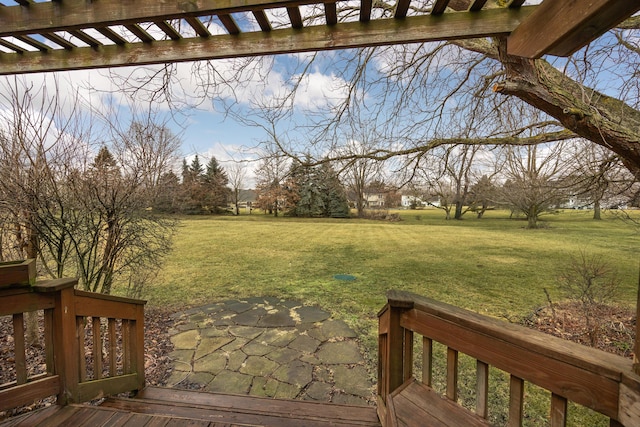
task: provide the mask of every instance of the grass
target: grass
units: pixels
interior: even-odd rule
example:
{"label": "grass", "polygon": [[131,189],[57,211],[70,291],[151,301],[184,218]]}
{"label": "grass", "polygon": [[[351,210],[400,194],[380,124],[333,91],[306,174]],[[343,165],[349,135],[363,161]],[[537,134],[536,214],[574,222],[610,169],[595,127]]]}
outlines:
{"label": "grass", "polygon": [[[556,289],[558,272],[582,250],[602,256],[616,268],[623,281],[618,303],[631,305],[635,302],[638,272],[638,236],[634,228],[612,218],[596,221],[589,220],[589,212],[571,211],[547,218],[545,229],[525,230],[523,221],[509,220],[507,212],[494,211],[481,220],[444,221],[441,211],[425,210],[421,211],[401,211],[403,221],[394,223],[351,219],[313,219],[275,218],[260,214],[235,217],[188,217],[183,219],[176,235],[173,253],[167,260],[156,282],[146,288],[144,296],[152,306],[175,306],[204,304],[218,299],[266,295],[298,299],[303,302],[318,304],[354,321],[362,317],[373,318],[385,301],[385,292],[389,289],[403,289],[494,316],[520,316],[545,303],[543,288],[547,288],[555,299],[562,298]],[[351,274],[358,278],[351,283],[332,278],[337,274]]]}
{"label": "grass", "polygon": [[[622,285],[616,302],[623,305],[635,305],[638,282],[638,234],[634,227],[609,215],[600,221],[593,221],[589,211],[566,211],[556,215],[544,217],[544,229],[525,230],[526,221],[509,219],[509,212],[491,210],[481,221],[470,216],[461,221],[446,221],[442,212],[435,210],[415,211],[399,211],[403,221],[389,222],[348,219],[314,219],[276,218],[258,213],[236,217],[183,217],[176,237],[172,256],[168,258],[156,282],[146,287],[144,296],[151,306],[171,307],[177,309],[221,300],[257,296],[275,296],[321,306],[346,321],[359,332],[373,362],[377,344],[377,312],[385,304],[385,292],[390,289],[406,290],[496,317],[521,318],[547,302],[543,289],[547,288],[555,301],[564,298],[557,289],[557,274],[581,251],[600,256],[617,269]],[[336,274],[354,274],[356,281],[334,280]]]}

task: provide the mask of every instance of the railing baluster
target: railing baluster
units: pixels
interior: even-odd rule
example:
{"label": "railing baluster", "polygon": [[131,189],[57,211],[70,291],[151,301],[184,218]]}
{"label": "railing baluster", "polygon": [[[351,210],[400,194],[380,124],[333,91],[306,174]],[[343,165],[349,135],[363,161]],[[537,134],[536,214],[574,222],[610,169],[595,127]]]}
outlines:
{"label": "railing baluster", "polygon": [[433,350],[433,343],[431,339],[423,336],[423,340],[422,375],[422,382],[428,386],[432,386]]}
{"label": "railing baluster", "polygon": [[483,418],[488,419],[488,407],[489,377],[489,365],[477,359],[476,363],[477,367],[476,404],[476,413]]}
{"label": "railing baluster", "polygon": [[108,318],[108,330],[109,352],[109,376],[113,377],[117,375],[117,343],[116,324],[116,320],[113,318]]}
{"label": "railing baluster", "polygon": [[378,396],[382,396],[387,397],[388,393],[385,386],[387,383],[387,373],[385,368],[386,364],[387,334],[379,334],[378,345],[378,380],[377,382]]}
{"label": "railing baluster", "polygon": [[122,356],[123,362],[123,373],[127,374],[131,373],[131,344],[130,340],[131,336],[131,328],[130,321],[123,319],[122,322],[122,330],[123,352]]}
{"label": "railing baluster", "polygon": [[101,325],[99,317],[92,317],[92,324],[93,346],[93,361],[94,379],[102,379],[102,346]]}
{"label": "railing baluster", "polygon": [[85,318],[80,316],[76,317],[76,335],[78,350],[79,376],[80,382],[86,381],[87,377],[86,363],[85,344]]}
{"label": "railing baluster", "polygon": [[142,390],[145,386],[145,364],[144,341],[144,308],[141,306],[136,306],[136,320],[134,320],[134,334],[132,338],[134,345],[134,353],[135,365],[134,369],[138,378],[138,390]]}
{"label": "railing baluster", "polygon": [[17,384],[25,384],[27,381],[26,358],[25,347],[24,318],[23,313],[18,313],[13,315],[14,350],[16,375]]}
{"label": "railing baluster", "polygon": [[551,401],[551,408],[550,421],[551,427],[565,427],[567,419],[567,399],[552,392]]}
{"label": "railing baluster", "polygon": [[406,329],[404,331],[404,345],[403,380],[405,382],[411,378],[413,373],[413,331]]}
{"label": "railing baluster", "polygon": [[458,395],[458,351],[451,348],[447,348],[447,387],[446,392],[447,398],[453,401],[457,401]]}
{"label": "railing baluster", "polygon": [[44,330],[45,352],[46,367],[48,375],[52,375],[57,373],[55,367],[54,344],[54,309],[45,309],[44,312]]}
{"label": "railing baluster", "polygon": [[510,379],[510,390],[509,413],[508,427],[522,427],[523,417],[524,381],[521,379],[511,374]]}

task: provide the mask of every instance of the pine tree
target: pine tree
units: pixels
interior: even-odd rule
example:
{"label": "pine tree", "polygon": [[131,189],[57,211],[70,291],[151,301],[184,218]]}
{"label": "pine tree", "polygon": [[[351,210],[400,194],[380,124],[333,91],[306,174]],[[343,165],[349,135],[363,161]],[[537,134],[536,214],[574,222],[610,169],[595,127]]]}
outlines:
{"label": "pine tree", "polygon": [[219,164],[216,158],[212,157],[206,166],[206,171],[202,177],[205,193],[204,203],[211,212],[216,212],[226,205],[230,194],[230,190],[227,186],[229,181],[227,174]]}
{"label": "pine tree", "polygon": [[325,163],[320,166],[319,177],[324,186],[324,195],[325,199],[324,204],[325,208],[324,212],[324,216],[336,218],[344,218],[349,216],[350,212],[348,201],[345,189],[343,185],[340,181],[338,175],[329,163]]}
{"label": "pine tree", "polygon": [[189,171],[193,177],[197,177],[199,178],[204,172],[204,170],[199,160],[199,156],[196,154],[189,168]]}
{"label": "pine tree", "polygon": [[181,211],[187,214],[203,214],[205,190],[203,184],[203,174],[204,170],[197,154],[189,165],[185,159],[183,159],[182,172],[182,176],[181,207]]}
{"label": "pine tree", "polygon": [[111,169],[112,170],[117,168],[117,164],[115,159],[109,150],[106,146],[102,146],[94,160],[92,167],[97,170],[107,170]]}
{"label": "pine tree", "polygon": [[295,195],[295,200],[292,200],[291,206],[287,213],[292,216],[309,217],[322,216],[324,209],[322,193],[319,180],[316,175],[316,168],[298,163],[296,163],[291,168],[288,179],[289,187]]}
{"label": "pine tree", "polygon": [[289,176],[290,188],[294,188],[292,184],[295,183],[295,202],[287,213],[294,216],[309,217],[349,217],[349,208],[345,190],[336,173],[329,164],[324,163],[320,165],[312,166],[298,164],[293,166]]}

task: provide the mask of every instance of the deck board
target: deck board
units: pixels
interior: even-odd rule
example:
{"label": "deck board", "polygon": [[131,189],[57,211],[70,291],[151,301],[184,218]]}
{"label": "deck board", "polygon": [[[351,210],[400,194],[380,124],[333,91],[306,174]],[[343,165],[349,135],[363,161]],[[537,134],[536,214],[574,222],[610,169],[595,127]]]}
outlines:
{"label": "deck board", "polygon": [[375,407],[334,404],[330,403],[266,398],[262,397],[193,391],[186,392],[169,388],[149,387],[139,393],[135,400],[142,400],[150,402],[171,402],[176,405],[185,405],[189,407],[199,407],[216,408],[220,410],[271,416],[275,415],[279,418],[290,417],[297,419],[314,420],[340,420],[345,425],[368,426],[380,426]]}
{"label": "deck board", "polygon": [[358,427],[380,427],[374,407],[355,406],[303,401],[273,399],[240,395],[219,394],[171,389],[147,388],[135,398],[109,398],[100,406],[79,405],[55,406],[45,408],[0,422],[0,427],[25,427],[38,426],[51,427],[83,425],[101,427],[188,427],[248,427],[252,426],[275,427],[325,427],[329,426]]}
{"label": "deck board", "polygon": [[310,427],[338,426],[353,427],[367,427],[380,426],[374,407],[344,405],[296,400],[284,400],[242,395],[237,395],[150,387],[140,392],[134,399],[107,399],[102,406],[133,412],[151,414],[159,414],[176,418],[195,418],[206,421],[221,423],[234,423],[242,425],[253,425],[287,427],[298,427],[302,425]]}
{"label": "deck board", "polygon": [[427,386],[411,378],[391,395],[398,425],[427,425],[435,427],[456,427],[460,426],[477,427],[486,427],[490,425],[487,420],[447,399],[441,396]]}

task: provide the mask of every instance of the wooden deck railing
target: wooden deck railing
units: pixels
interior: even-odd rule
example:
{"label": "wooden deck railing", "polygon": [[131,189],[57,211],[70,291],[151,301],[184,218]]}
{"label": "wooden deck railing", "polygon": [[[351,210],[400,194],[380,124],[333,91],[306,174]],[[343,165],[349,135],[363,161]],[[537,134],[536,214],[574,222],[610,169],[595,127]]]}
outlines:
{"label": "wooden deck railing", "polygon": [[[57,402],[61,404],[87,401],[107,395],[142,389],[144,385],[144,301],[135,300],[75,290],[76,281],[71,278],[37,282],[34,286],[0,289],[0,316],[12,316],[15,381],[0,385],[0,410],[11,409],[53,395],[57,396]],[[25,335],[25,315],[28,311],[40,314],[43,327],[43,338],[46,372],[28,376]],[[4,365],[12,360],[2,360]]]}
{"label": "wooden deck railing", "polygon": [[[522,426],[523,420],[524,382],[530,382],[550,392],[549,426],[566,426],[569,400],[609,417],[611,426],[640,426],[640,377],[633,372],[631,360],[560,339],[552,336],[405,292],[391,291],[388,295],[388,303],[379,314],[378,412],[383,426],[394,425],[393,398],[406,382],[417,381],[422,389],[432,390],[433,343],[438,342],[446,346],[446,392],[443,401],[458,402],[458,360],[459,352],[476,359],[476,403],[474,413],[481,419],[489,419],[489,367],[494,366],[510,375],[509,385],[508,426]],[[422,355],[422,372],[419,380],[413,380],[413,356],[414,334],[421,335]]]}

